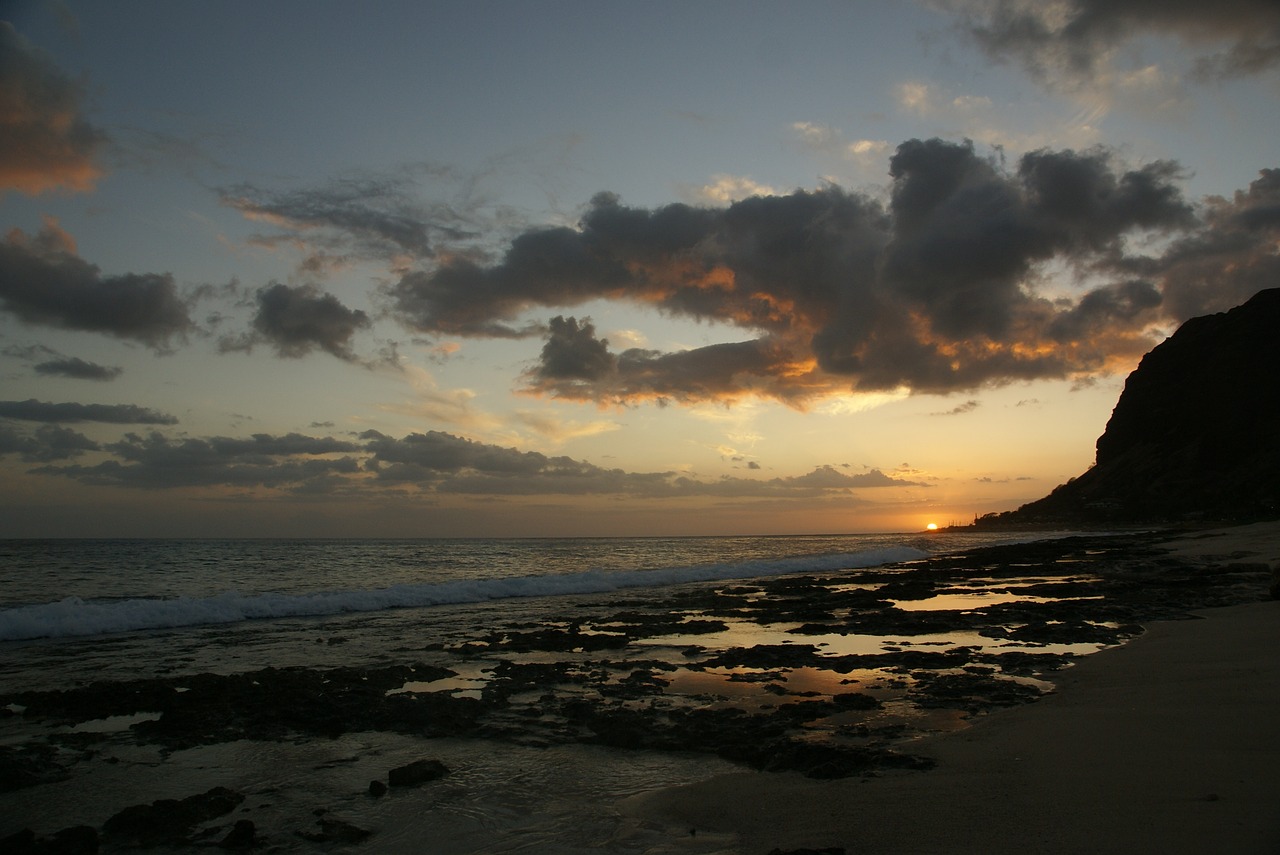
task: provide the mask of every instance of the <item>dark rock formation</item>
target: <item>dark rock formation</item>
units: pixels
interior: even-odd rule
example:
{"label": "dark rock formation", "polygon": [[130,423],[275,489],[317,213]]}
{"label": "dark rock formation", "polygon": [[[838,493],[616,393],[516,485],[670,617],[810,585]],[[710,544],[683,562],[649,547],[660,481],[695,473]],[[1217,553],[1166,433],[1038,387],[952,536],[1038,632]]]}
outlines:
{"label": "dark rock formation", "polygon": [[388,775],[388,781],[391,786],[414,786],[440,778],[448,774],[449,770],[444,764],[437,760],[431,759],[422,759],[391,770]]}
{"label": "dark rock formation", "polygon": [[1050,495],[1012,512],[979,518],[979,526],[1006,524],[1149,523],[1197,520],[1240,522],[1280,517],[1280,288],[1261,291],[1241,306],[1224,313],[1193,318],[1145,356],[1129,378],[1103,434],[1097,441],[1096,464],[1082,475],[1055,489]]}
{"label": "dark rock formation", "polygon": [[117,843],[148,847],[163,845],[181,845],[189,842],[188,838],[195,826],[228,813],[243,801],[244,795],[222,787],[216,787],[206,792],[179,800],[169,799],[158,800],[148,805],[137,805],[126,808],[109,818],[102,828],[104,836]]}

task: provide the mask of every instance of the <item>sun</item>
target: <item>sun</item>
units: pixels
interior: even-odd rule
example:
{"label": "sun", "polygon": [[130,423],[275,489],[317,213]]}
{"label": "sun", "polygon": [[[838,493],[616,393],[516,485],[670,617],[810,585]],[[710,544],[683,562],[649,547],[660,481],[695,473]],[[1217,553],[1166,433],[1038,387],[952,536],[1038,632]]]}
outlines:
{"label": "sun", "polygon": [[938,524],[931,522],[927,524],[926,529],[930,531],[936,531],[938,528]]}

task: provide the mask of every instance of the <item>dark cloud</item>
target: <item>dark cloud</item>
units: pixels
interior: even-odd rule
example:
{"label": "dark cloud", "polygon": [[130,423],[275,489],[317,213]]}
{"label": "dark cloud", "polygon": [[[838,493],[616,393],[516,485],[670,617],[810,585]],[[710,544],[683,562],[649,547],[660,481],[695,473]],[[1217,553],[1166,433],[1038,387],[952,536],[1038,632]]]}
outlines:
{"label": "dark cloud", "polygon": [[446,475],[467,470],[483,474],[494,474],[528,476],[544,472],[550,465],[550,459],[538,452],[525,452],[477,442],[439,431],[430,431],[424,434],[411,434],[397,440],[371,430],[362,435],[372,456],[370,467],[381,479],[434,482]]}
{"label": "dark cloud", "polygon": [[1155,312],[1163,302],[1162,294],[1151,282],[1135,280],[1101,287],[1086,293],[1073,308],[1057,315],[1048,328],[1049,337],[1059,341],[1088,341],[1099,343],[1107,330],[1141,328],[1143,323],[1157,320]]}
{"label": "dark cloud", "polygon": [[607,339],[596,339],[594,325],[585,319],[580,326],[576,318],[556,316],[549,323],[548,335],[541,354],[540,365],[536,372],[537,379],[553,383],[583,381],[595,383],[617,371],[617,358],[609,352]]}
{"label": "dark cloud", "polygon": [[158,433],[146,435],[128,434],[118,442],[102,446],[116,457],[92,466],[46,466],[35,472],[62,475],[90,485],[107,485],[154,489],[162,488],[226,486],[238,487],[305,488],[314,492],[322,486],[340,484],[342,478],[359,472],[358,461],[348,456],[333,458],[320,456],[357,450],[353,443],[329,438],[317,438],[294,434],[278,437],[259,433],[249,438],[170,439]]}
{"label": "dark cloud", "polygon": [[69,357],[38,363],[33,367],[36,373],[48,376],[58,376],[75,379],[82,379],[100,381],[110,381],[119,376],[123,371],[121,367],[105,366],[84,360],[77,357]]}
{"label": "dark cloud", "polygon": [[661,402],[735,398],[749,392],[783,398],[799,393],[799,389],[783,388],[776,381],[777,374],[785,372],[791,361],[786,348],[769,339],[711,345],[672,353],[633,348],[616,355],[609,351],[607,340],[596,338],[592,323],[556,316],[549,322],[549,332],[538,366],[526,374],[526,390],[571,400],[609,400],[620,404],[649,397]]}
{"label": "dark cloud", "polygon": [[99,450],[99,444],[80,433],[71,429],[45,423],[30,432],[21,432],[0,424],[0,455],[17,454],[25,461],[46,463],[74,458],[86,452]]}
{"label": "dark cloud", "polygon": [[1044,83],[1057,83],[1094,80],[1104,71],[1104,63],[1120,47],[1151,34],[1177,37],[1196,59],[1195,71],[1203,78],[1230,77],[1261,73],[1280,65],[1280,5],[1271,0],[1226,0],[1214,4],[1191,0],[1073,0],[1053,3],[1028,3],[1017,0],[954,0],[941,4],[961,11],[966,29],[992,57],[1019,62]]}
{"label": "dark cloud", "polygon": [[1117,269],[1143,278],[1159,280],[1166,306],[1166,314],[1177,321],[1208,313],[1223,311],[1242,303],[1258,291],[1275,286],[1280,280],[1280,255],[1275,251],[1280,238],[1280,169],[1264,169],[1247,190],[1235,193],[1233,199],[1215,198],[1208,201],[1205,217],[1207,227],[1176,240],[1158,260],[1126,259],[1116,264]]}
{"label": "dark cloud", "polygon": [[224,338],[220,343],[221,350],[248,350],[258,343],[268,343],[282,357],[299,358],[318,348],[348,362],[356,359],[349,343],[356,332],[372,325],[364,311],[348,309],[335,297],[311,285],[293,286],[274,283],[256,291],[257,312],[253,321],[253,333],[235,338]]}
{"label": "dark cloud", "polygon": [[45,345],[33,344],[31,345],[12,345],[0,349],[1,354],[33,363],[32,368],[36,373],[47,376],[59,376],[74,379],[83,379],[101,381],[113,380],[124,372],[121,367],[105,366],[84,360],[78,357],[68,357]]}
{"label": "dark cloud", "polygon": [[119,424],[156,424],[167,425],[176,424],[178,420],[173,416],[130,404],[103,404],[53,403],[29,399],[24,401],[0,401],[0,418],[51,423],[69,423],[92,422]]}
{"label": "dark cloud", "polygon": [[49,221],[34,238],[14,228],[0,244],[0,307],[25,323],[108,334],[119,338],[136,340],[155,348],[165,347],[171,338],[195,329],[188,312],[188,301],[179,296],[172,276],[165,274],[127,274],[105,277],[97,267],[77,257],[71,237]]}
{"label": "dark cloud", "polygon": [[[1108,149],[1033,151],[1007,169],[1000,157],[979,155],[972,144],[931,139],[905,141],[890,161],[892,185],[888,204],[832,186],[780,196],[758,196],[718,209],[674,204],[647,211],[626,206],[610,193],[595,196],[577,228],[533,229],[518,235],[496,264],[457,259],[405,275],[387,290],[394,313],[415,331],[437,335],[546,336],[538,364],[525,374],[526,390],[563,398],[605,402],[729,400],[748,395],[770,397],[800,406],[811,397],[852,389],[950,392],[1023,379],[1078,377],[1124,363],[1155,343],[1149,326],[1175,319],[1178,308],[1165,306],[1167,258],[1134,254],[1135,237],[1160,237],[1175,245],[1207,226],[1179,188],[1183,170],[1167,160],[1126,169]],[[631,302],[677,316],[737,327],[755,335],[747,340],[670,353],[641,349],[614,352],[589,321],[557,315],[544,328],[528,318],[537,309],[580,305],[596,299]],[[1035,285],[1039,269],[1050,262],[1074,271],[1091,285],[1079,298],[1042,296]],[[1256,232],[1274,215],[1268,201],[1254,200],[1235,219],[1216,213],[1224,226]]]}
{"label": "dark cloud", "polygon": [[106,138],[82,117],[83,86],[67,77],[46,55],[26,42],[7,21],[0,21],[0,129],[0,194],[10,188],[30,195],[61,188],[76,190],[89,190],[101,173],[94,157]]}

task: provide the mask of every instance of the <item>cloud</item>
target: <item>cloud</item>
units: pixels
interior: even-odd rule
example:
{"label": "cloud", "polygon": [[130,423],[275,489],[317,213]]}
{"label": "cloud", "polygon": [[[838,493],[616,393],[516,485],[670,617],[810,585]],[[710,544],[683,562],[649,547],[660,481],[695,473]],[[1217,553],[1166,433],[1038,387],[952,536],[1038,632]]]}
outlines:
{"label": "cloud", "polygon": [[[761,396],[800,406],[813,399],[848,393],[951,392],[1038,378],[1076,378],[1121,367],[1154,344],[1153,327],[1169,322],[1189,301],[1165,305],[1170,259],[1135,254],[1136,237],[1157,236],[1191,254],[1193,236],[1229,230],[1262,230],[1268,203],[1260,200],[1213,203],[1208,222],[1179,189],[1184,173],[1176,163],[1161,160],[1129,169],[1108,149],[1032,151],[1007,168],[1001,157],[980,155],[971,143],[935,139],[904,141],[891,158],[889,202],[832,185],[778,196],[756,196],[716,208],[672,204],[653,209],[627,207],[614,194],[597,194],[576,227],[533,228],[517,235],[495,264],[455,258],[404,276],[387,288],[391,310],[410,329],[433,336],[545,336],[539,360],[523,377],[526,392],[603,403],[729,401]],[[596,300],[622,302],[745,331],[745,340],[668,353],[644,348],[614,349],[587,319],[557,314],[544,325],[530,318],[538,309],[572,307]],[[1040,270],[1050,264],[1075,272],[1088,287],[1079,297],[1038,293]],[[1253,189],[1250,198],[1271,194],[1270,184]],[[1214,262],[1229,276],[1228,258]]]}
{"label": "cloud", "polygon": [[[256,434],[249,438],[169,438],[155,431],[145,436],[131,433],[116,442],[99,445],[68,436],[62,439],[65,456],[59,457],[51,433],[40,444],[0,429],[0,453],[20,453],[28,460],[46,462],[31,473],[70,478],[88,485],[111,485],[144,489],[201,488],[264,488],[296,493],[357,493],[369,499],[381,494],[403,497],[408,493],[477,496],[623,496],[641,499],[706,496],[735,499],[811,499],[815,497],[849,498],[852,490],[926,486],[921,483],[890,477],[877,469],[851,476],[823,465],[802,476],[766,479],[727,477],[706,481],[673,472],[629,472],[580,460],[480,442],[444,432],[411,433],[398,439],[373,430],[361,434],[355,441],[326,437]],[[90,466],[55,462],[89,450],[109,457]]]}
{"label": "cloud", "polygon": [[1192,71],[1203,80],[1264,73],[1280,64],[1280,6],[1268,0],[1232,0],[1216,3],[1181,0],[1153,3],[1148,0],[1062,0],[1052,3],[1030,3],[1019,0],[955,0],[942,4],[961,13],[964,28],[991,57],[1019,63],[1043,83],[1054,86],[1096,85],[1115,75],[1112,65],[1120,50],[1149,35],[1174,37],[1194,60]]}
{"label": "cloud", "polygon": [[968,413],[977,409],[982,405],[976,400],[969,400],[947,411],[934,412],[930,415],[939,416],[949,416],[960,415]]}
{"label": "cloud", "polygon": [[173,277],[168,274],[132,274],[105,277],[98,268],[76,256],[73,240],[50,219],[33,238],[15,228],[0,243],[0,307],[27,324],[107,334],[119,338],[136,340],[159,350],[173,337],[184,334],[196,328],[188,313],[190,301],[179,297]]}
{"label": "cloud", "polygon": [[616,494],[653,498],[702,495],[726,497],[783,497],[808,498],[833,491],[839,493],[858,488],[925,486],[917,483],[890,478],[877,470],[853,476],[845,475],[826,465],[803,476],[762,480],[727,477],[708,482],[668,472],[630,473],[617,469],[606,469],[587,462],[490,445],[439,432],[412,434],[397,440],[372,431],[364,435],[374,456],[370,466],[382,480],[433,485],[438,492],[504,495],[570,494],[575,495]]}
{"label": "cloud", "polygon": [[357,460],[348,456],[334,458],[322,456],[357,450],[357,444],[331,438],[316,438],[293,433],[280,437],[257,433],[249,438],[170,439],[156,432],[145,436],[127,434],[122,440],[101,447],[115,456],[94,466],[73,465],[40,467],[35,473],[60,475],[94,486],[110,485],[148,489],[214,486],[292,488],[312,491],[341,484],[343,477],[358,474]]}
{"label": "cloud", "polygon": [[131,404],[94,404],[41,402],[34,398],[23,401],[0,401],[0,418],[51,423],[67,423],[94,422],[118,424],[150,424],[173,425],[178,421],[175,417],[147,408]]}
{"label": "cloud", "polygon": [[849,142],[841,130],[823,124],[803,121],[792,123],[791,127],[803,145],[815,151],[834,155],[859,162],[863,165],[879,162],[892,146],[885,140],[860,139]]}
{"label": "cloud", "polygon": [[45,345],[34,344],[23,346],[14,345],[0,349],[1,354],[33,363],[33,370],[40,375],[100,381],[110,381],[121,375],[124,371],[121,367],[105,366],[84,360],[78,357],[68,357]]}
{"label": "cloud", "polygon": [[515,421],[547,440],[559,444],[569,440],[612,432],[620,429],[621,425],[617,422],[604,420],[595,420],[585,423],[574,420],[566,420],[551,412],[541,411],[518,410],[513,415]]}
{"label": "cloud", "polygon": [[[643,400],[694,402],[704,400],[725,400],[769,391],[764,387],[776,387],[775,377],[788,371],[792,359],[783,348],[765,340],[718,344],[670,353],[634,348],[615,354],[609,351],[608,340],[596,338],[592,323],[559,316],[550,319],[548,336],[537,367],[526,374],[525,390],[567,400],[612,402],[622,404]],[[778,398],[793,394],[790,389],[774,388],[770,394]]]}
{"label": "cloud", "polygon": [[249,350],[257,343],[268,343],[280,357],[301,358],[317,348],[346,361],[357,361],[349,343],[355,333],[370,326],[370,320],[364,311],[348,309],[335,297],[312,285],[290,286],[277,283],[258,289],[255,295],[257,309],[251,333],[237,337],[226,337],[219,343],[222,351]]}
{"label": "cloud", "polygon": [[685,187],[683,195],[695,203],[725,204],[745,198],[760,195],[775,195],[777,191],[765,184],[758,182],[747,176],[736,176],[724,174],[713,175],[710,183],[694,187]]}
{"label": "cloud", "polygon": [[390,261],[398,267],[435,256],[437,241],[462,241],[476,236],[474,221],[466,211],[473,203],[464,199],[460,208],[446,203],[424,204],[414,198],[415,181],[411,172],[392,176],[363,175],[338,178],[325,187],[275,192],[247,184],[222,189],[221,201],[250,220],[267,223],[280,231],[253,239],[260,246],[291,245],[301,247],[309,253],[300,266],[315,273],[356,260]]}
{"label": "cloud", "polygon": [[9,22],[0,21],[0,195],[8,188],[32,195],[55,189],[88,190],[102,174],[95,157],[106,136],[86,121],[80,113],[84,87],[70,79],[43,53],[24,40]]}
{"label": "cloud", "polygon": [[779,483],[806,486],[815,486],[827,488],[866,488],[870,487],[929,486],[925,483],[892,478],[878,469],[872,469],[867,472],[851,475],[843,474],[829,464],[816,468],[806,475],[787,479],[774,479]]}
{"label": "cloud", "polygon": [[1246,191],[1237,191],[1231,199],[1216,197],[1208,200],[1205,213],[1206,228],[1181,236],[1157,259],[1119,259],[1114,265],[1117,271],[1158,282],[1170,316],[1178,321],[1207,313],[1223,311],[1240,304],[1261,289],[1275,287],[1280,280],[1280,254],[1275,250],[1280,239],[1280,169],[1263,169]]}
{"label": "cloud", "polygon": [[86,361],[78,357],[69,357],[38,363],[33,367],[36,373],[48,376],[58,376],[75,379],[82,379],[100,381],[111,381],[123,373],[123,369],[119,367],[102,365]]}
{"label": "cloud", "polygon": [[922,115],[929,115],[937,109],[937,96],[934,88],[928,84],[915,81],[909,81],[896,85],[895,90],[895,98],[901,110]]}
{"label": "cloud", "polygon": [[86,452],[99,450],[100,445],[77,431],[45,423],[29,433],[23,433],[0,424],[0,455],[18,454],[23,461],[46,463],[74,458]]}

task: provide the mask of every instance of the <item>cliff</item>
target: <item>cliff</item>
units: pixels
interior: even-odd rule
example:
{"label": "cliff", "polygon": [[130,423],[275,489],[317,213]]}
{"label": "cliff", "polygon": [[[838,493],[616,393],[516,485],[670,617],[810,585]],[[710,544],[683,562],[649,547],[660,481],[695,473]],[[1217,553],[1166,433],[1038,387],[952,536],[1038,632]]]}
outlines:
{"label": "cliff", "polygon": [[1280,290],[1264,289],[1244,304],[1228,312],[1191,319],[1146,355],[1129,377],[1102,436],[1097,439],[1096,463],[1085,473],[1015,512],[982,517],[978,524],[1054,525],[1152,523],[1203,519],[1243,521],[1280,517]]}

